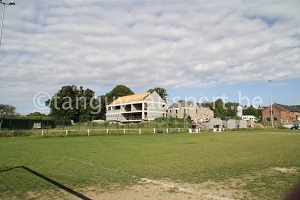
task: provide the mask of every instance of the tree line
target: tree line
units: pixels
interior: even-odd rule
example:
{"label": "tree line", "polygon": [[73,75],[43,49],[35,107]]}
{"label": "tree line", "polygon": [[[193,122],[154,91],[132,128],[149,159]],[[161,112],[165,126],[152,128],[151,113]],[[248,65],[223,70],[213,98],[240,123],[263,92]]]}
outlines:
{"label": "tree line", "polygon": [[[219,99],[214,102],[207,102],[205,103],[210,109],[214,111],[215,118],[216,117],[236,117],[236,113],[237,109],[238,106],[242,106],[238,103],[234,102],[223,102],[223,100],[221,99]],[[253,115],[258,118],[261,118],[263,108],[260,107],[256,108],[251,105],[249,107],[245,106],[243,108],[243,115]]]}
{"label": "tree line", "polygon": [[[124,85],[117,85],[108,93],[95,97],[95,92],[88,88],[85,89],[81,86],[67,85],[62,87],[58,92],[53,95],[51,99],[48,99],[45,103],[50,109],[49,117],[55,118],[59,124],[70,124],[72,119],[75,123],[81,121],[90,121],[96,119],[100,119],[105,120],[106,106],[110,104],[119,97],[135,94],[130,88]],[[213,102],[204,102],[215,113],[215,117],[236,117],[236,110],[240,103],[230,102],[223,102],[221,98]],[[3,120],[9,117],[15,117],[19,116],[14,106],[5,104],[0,104],[0,128]],[[243,115],[253,115],[259,118],[262,114],[262,108],[254,108],[251,104],[251,106],[243,108]],[[153,92],[155,91],[166,101],[168,97],[167,89],[156,87],[148,90],[147,92]],[[47,116],[38,112],[28,114],[29,117],[36,116]]]}

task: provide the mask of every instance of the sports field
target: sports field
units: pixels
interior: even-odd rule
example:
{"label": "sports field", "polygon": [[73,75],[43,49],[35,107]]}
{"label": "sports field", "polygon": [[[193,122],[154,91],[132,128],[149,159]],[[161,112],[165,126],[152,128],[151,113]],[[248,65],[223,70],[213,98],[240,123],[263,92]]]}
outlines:
{"label": "sports field", "polygon": [[43,138],[39,137],[22,137],[0,138],[0,197],[4,199],[140,199],[283,199],[286,194],[296,182],[300,181],[300,132],[288,130],[261,131],[255,130],[253,131],[237,131],[218,133],[211,133],[189,134],[185,133],[171,134],[122,135],[56,137]]}

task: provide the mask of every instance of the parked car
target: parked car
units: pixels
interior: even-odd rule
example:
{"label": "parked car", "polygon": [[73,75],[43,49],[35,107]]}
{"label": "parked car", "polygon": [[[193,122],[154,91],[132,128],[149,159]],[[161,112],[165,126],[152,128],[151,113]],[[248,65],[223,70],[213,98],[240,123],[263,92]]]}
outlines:
{"label": "parked car", "polygon": [[295,129],[300,129],[299,124],[294,124],[291,128],[292,130]]}

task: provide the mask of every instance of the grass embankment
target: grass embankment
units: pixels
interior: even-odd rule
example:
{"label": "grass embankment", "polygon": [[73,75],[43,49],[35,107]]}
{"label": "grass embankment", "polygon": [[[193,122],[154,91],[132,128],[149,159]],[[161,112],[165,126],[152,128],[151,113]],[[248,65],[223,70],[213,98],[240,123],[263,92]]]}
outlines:
{"label": "grass embankment", "polygon": [[[38,191],[42,191],[50,197],[59,197],[61,190],[54,184],[45,179],[46,177],[69,188],[82,188],[97,184],[103,187],[114,185],[128,186],[137,183],[140,178],[146,178],[160,180],[167,178],[175,182],[200,183],[211,181],[229,183],[231,179],[239,180],[243,183],[230,187],[234,189],[247,191],[254,197],[265,199],[282,199],[295,182],[300,180],[300,133],[287,130],[276,130],[278,131],[228,132],[221,133],[191,134],[120,135],[110,135],[94,137],[70,137],[30,138],[26,137],[18,138],[0,138],[0,196],[4,198],[27,198],[33,193],[37,193],[34,197],[38,197]],[[277,168],[288,169],[296,169],[291,173],[284,173],[273,170]],[[41,174],[44,178],[25,169],[27,168]]]}

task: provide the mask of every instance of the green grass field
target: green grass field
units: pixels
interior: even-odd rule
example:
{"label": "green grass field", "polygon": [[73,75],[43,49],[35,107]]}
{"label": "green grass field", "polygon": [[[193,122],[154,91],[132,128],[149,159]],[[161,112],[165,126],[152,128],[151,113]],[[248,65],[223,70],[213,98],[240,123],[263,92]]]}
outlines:
{"label": "green grass field", "polygon": [[[245,191],[245,196],[240,195],[235,198],[262,199],[282,199],[294,184],[300,180],[300,132],[287,130],[261,131],[237,131],[218,133],[182,134],[114,135],[92,136],[54,137],[43,138],[39,137],[20,137],[0,138],[0,197],[7,199],[42,199],[45,195],[49,198],[60,198],[62,190],[67,191],[67,195],[74,196],[82,195],[88,199],[85,188],[96,185],[104,192],[114,186],[120,189],[138,184],[141,178],[145,178],[153,180],[170,180],[175,183],[201,184],[210,181],[219,183],[228,189]],[[275,169],[286,169],[281,171]]]}

